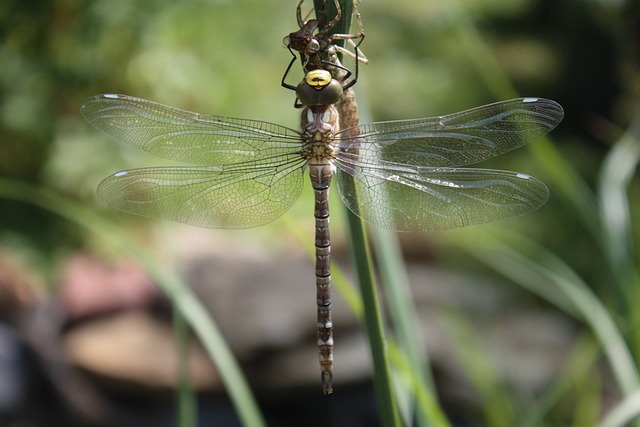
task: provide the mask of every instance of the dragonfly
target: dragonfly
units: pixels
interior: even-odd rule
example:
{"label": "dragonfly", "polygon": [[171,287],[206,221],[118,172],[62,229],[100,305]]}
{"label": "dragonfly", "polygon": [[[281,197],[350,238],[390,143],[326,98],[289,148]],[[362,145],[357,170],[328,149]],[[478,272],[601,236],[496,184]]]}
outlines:
{"label": "dragonfly", "polygon": [[[331,72],[333,78],[338,80],[343,84],[344,94],[336,104],[340,117],[340,128],[354,128],[359,124],[359,115],[354,91],[350,89],[357,82],[359,70],[359,63],[367,64],[368,60],[359,48],[364,39],[365,34],[360,14],[357,8],[358,0],[354,1],[352,11],[343,15],[339,1],[334,0],[335,16],[325,24],[328,19],[327,1],[323,2],[324,8],[316,13],[320,19],[308,19],[302,17],[302,5],[304,0],[299,1],[296,11],[296,17],[299,29],[285,37],[283,42],[293,57],[286,69],[281,81],[281,86],[289,89],[296,90],[296,88],[285,81],[296,59],[294,51],[298,51],[304,73],[317,69],[324,69]],[[352,15],[356,15],[359,31],[354,34],[343,34],[335,32],[334,28],[341,22],[351,22]],[[339,53],[355,59],[355,75],[351,81],[352,72],[341,63]],[[353,47],[353,53],[340,45],[344,40]],[[294,108],[303,107],[297,98],[294,102]],[[356,136],[355,128],[350,136]],[[343,134],[344,139],[350,135]],[[353,40],[359,40],[356,44]]]}
{"label": "dragonfly", "polygon": [[372,225],[392,230],[411,232],[441,230],[511,218],[531,212],[544,204],[549,196],[547,186],[525,173],[464,167],[499,155],[529,143],[556,127],[563,118],[563,109],[557,102],[540,98],[522,98],[499,102],[444,116],[363,124],[350,129],[340,129],[338,112],[334,104],[342,95],[344,82],[336,81],[327,70],[312,70],[296,88],[296,95],[303,104],[300,130],[262,121],[200,114],[126,95],[107,94],[90,97],[82,103],[81,113],[93,126],[130,145],[162,157],[194,165],[144,168],[120,171],[104,179],[97,188],[97,196],[109,206],[129,213],[184,223],[200,227],[234,229],[262,226],[273,221],[285,213],[301,194],[305,172],[309,175],[314,194],[318,349],[323,393],[331,394],[333,381],[333,344],[330,289],[331,282],[328,190],[334,177],[342,202],[355,214]]}

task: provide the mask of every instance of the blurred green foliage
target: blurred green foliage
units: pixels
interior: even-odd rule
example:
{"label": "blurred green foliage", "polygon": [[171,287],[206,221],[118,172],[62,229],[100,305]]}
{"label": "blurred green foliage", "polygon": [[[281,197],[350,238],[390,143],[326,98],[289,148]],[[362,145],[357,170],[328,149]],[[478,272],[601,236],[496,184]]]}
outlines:
{"label": "blurred green foliage", "polygon": [[[5,0],[0,7],[0,174],[54,187],[69,195],[95,204],[94,189],[99,180],[116,169],[159,162],[107,139],[83,123],[77,108],[84,97],[95,93],[114,92],[126,93],[201,112],[259,119],[297,127],[297,112],[291,108],[293,95],[278,84],[289,57],[280,40],[296,27],[294,3],[208,1],[61,1],[38,2]],[[366,0],[360,7],[367,36],[363,48],[372,65],[363,67],[357,95],[370,108],[372,120],[398,119],[447,113],[496,100],[471,64],[459,34],[460,23],[473,20],[519,93],[556,99],[567,109],[567,118],[556,134],[567,135],[561,145],[589,182],[594,182],[599,159],[613,139],[607,121],[624,126],[630,117],[635,95],[638,51],[634,51],[634,3],[595,2],[515,1],[466,0],[457,7],[432,2]],[[44,225],[34,233],[33,224],[47,224],[54,229],[63,226],[24,205],[3,210],[4,232],[22,230],[37,245],[45,238],[53,245],[61,237]],[[537,168],[528,161],[525,149],[493,164],[535,173]],[[562,230],[565,234],[573,229],[570,218],[563,218]],[[576,260],[588,259],[588,254],[575,251]],[[542,227],[555,231],[553,218]],[[545,212],[558,211],[552,204]]]}
{"label": "blurred green foliage", "polygon": [[[132,225],[150,222],[105,209],[95,198],[95,188],[102,178],[119,169],[166,163],[106,138],[82,120],[78,111],[82,98],[98,93],[125,93],[200,112],[270,121],[297,128],[299,112],[293,109],[293,94],[279,85],[290,56],[281,39],[296,28],[294,2],[208,0],[165,1],[159,0],[32,1],[4,0],[0,3],[0,175],[46,186]],[[366,120],[390,120],[444,114],[495,101],[497,88],[505,80],[521,95],[552,98],[565,106],[566,119],[552,135],[558,150],[583,180],[587,193],[596,191],[604,158],[638,113],[640,80],[640,3],[632,0],[520,0],[398,1],[366,0],[359,6],[367,36],[361,47],[371,62],[362,68],[356,91]],[[634,293],[615,293],[609,286],[616,274],[599,249],[600,242],[579,219],[578,207],[570,204],[545,164],[535,162],[525,148],[482,165],[526,172],[550,183],[552,195],[548,205],[530,216],[499,225],[511,230],[519,230],[542,247],[562,257],[609,307],[620,308],[622,332],[637,330],[636,320],[624,321],[630,310],[625,298]],[[84,236],[65,222],[33,206],[3,200],[0,209],[0,245],[30,250],[54,264],[55,254],[87,243]],[[461,29],[472,23],[503,72],[487,83],[480,72],[487,55],[472,48]],[[632,176],[627,193],[632,226],[628,249],[632,264],[640,263],[635,249],[640,242],[638,214],[640,187],[636,176]],[[308,194],[294,215],[311,222],[311,202]],[[457,261],[458,268],[471,268],[469,259],[445,252],[441,257]],[[445,248],[448,237],[440,234],[432,239],[439,249]],[[640,351],[638,341],[631,346],[636,356]],[[278,233],[278,227],[265,227],[269,232]],[[293,73],[289,82],[302,77]]]}

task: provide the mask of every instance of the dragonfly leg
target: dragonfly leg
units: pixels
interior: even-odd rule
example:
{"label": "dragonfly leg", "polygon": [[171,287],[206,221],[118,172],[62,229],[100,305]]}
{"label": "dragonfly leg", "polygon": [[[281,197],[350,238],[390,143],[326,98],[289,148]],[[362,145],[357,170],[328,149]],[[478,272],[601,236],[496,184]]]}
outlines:
{"label": "dragonfly leg", "polygon": [[303,27],[306,20],[306,18],[303,19],[302,14],[302,10],[301,6],[304,1],[305,0],[300,0],[300,1],[297,6],[296,11],[296,17],[299,27],[301,28]]}

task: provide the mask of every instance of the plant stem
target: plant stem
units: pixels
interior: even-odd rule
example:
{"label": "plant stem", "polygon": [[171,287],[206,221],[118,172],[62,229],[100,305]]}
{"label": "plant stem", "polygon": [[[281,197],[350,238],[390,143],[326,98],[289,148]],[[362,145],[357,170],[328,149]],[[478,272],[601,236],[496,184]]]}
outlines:
{"label": "plant stem", "polygon": [[173,326],[176,344],[176,350],[178,358],[178,376],[177,380],[178,384],[177,402],[178,414],[178,426],[183,427],[195,427],[197,424],[197,406],[194,392],[191,386],[189,364],[190,342],[190,335],[188,325],[184,317],[179,310],[173,310]]}
{"label": "plant stem", "polygon": [[365,323],[373,361],[375,391],[382,425],[388,427],[401,425],[398,409],[390,375],[389,360],[381,313],[379,307],[371,265],[369,252],[362,222],[359,218],[345,207],[347,213],[349,234],[351,245],[351,253],[355,264],[363,301]]}

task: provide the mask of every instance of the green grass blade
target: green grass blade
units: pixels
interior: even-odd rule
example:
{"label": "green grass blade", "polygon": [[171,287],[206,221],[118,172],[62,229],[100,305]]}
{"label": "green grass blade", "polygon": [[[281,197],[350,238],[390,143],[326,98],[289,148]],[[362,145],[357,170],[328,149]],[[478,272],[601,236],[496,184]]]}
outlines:
{"label": "green grass blade", "polygon": [[638,390],[628,396],[612,410],[609,413],[605,418],[598,426],[601,427],[622,427],[628,425],[629,422],[639,417],[640,415],[640,390]]}
{"label": "green grass blade", "polygon": [[622,293],[631,296],[629,287],[637,287],[638,282],[634,265],[633,244],[631,240],[632,232],[632,220],[628,197],[628,187],[635,174],[640,157],[640,142],[637,137],[640,133],[640,109],[630,128],[608,153],[604,161],[599,178],[598,195],[601,219],[603,226],[604,251],[614,274],[623,288]]}
{"label": "green grass blade", "polygon": [[195,394],[191,385],[189,365],[190,335],[188,325],[185,318],[179,310],[173,310],[173,325],[174,333],[178,355],[178,391],[177,395],[178,423],[178,427],[195,427],[197,424],[197,404]]}
{"label": "green grass blade", "polygon": [[[397,237],[393,232],[372,227],[370,231],[382,282],[391,321],[397,338],[399,349],[405,356],[409,364],[409,369],[414,380],[423,384],[425,392],[430,395],[425,406],[420,405],[421,400],[417,401],[416,424],[420,426],[448,426],[446,419],[437,405],[430,404],[437,400],[433,380],[428,369],[429,363],[426,351],[424,349],[425,344],[421,336],[410,285],[404,265],[400,247]],[[402,414],[405,420],[413,419],[413,410],[406,415]],[[394,369],[401,369],[394,363]]]}
{"label": "green grass blade", "polygon": [[451,310],[442,317],[443,325],[454,348],[454,352],[464,371],[478,394],[481,401],[481,408],[484,413],[486,425],[497,427],[510,427],[515,425],[515,411],[512,402],[501,381],[496,368],[488,358],[487,349],[483,347],[481,338],[477,335],[468,319],[462,312]]}
{"label": "green grass blade", "polygon": [[[393,368],[397,374],[410,389],[416,401],[418,411],[417,416],[421,416],[426,421],[427,425],[437,427],[449,427],[450,423],[439,404],[436,396],[432,390],[427,387],[425,382],[416,374],[411,363],[404,352],[393,340],[389,340],[389,353]],[[416,423],[420,420],[416,418]],[[412,425],[409,421],[408,425]]]}
{"label": "green grass blade", "polygon": [[609,312],[591,290],[573,270],[557,257],[524,237],[511,238],[512,246],[506,244],[488,233],[483,233],[482,239],[483,243],[482,247],[472,244],[464,248],[483,262],[514,282],[543,297],[549,294],[550,288],[561,294],[572,303],[574,309],[568,313],[577,313],[577,317],[590,327],[602,345],[620,389],[626,397],[640,387],[640,380],[636,365],[627,345]]}
{"label": "green grass blade", "polygon": [[345,207],[344,208],[347,213],[348,232],[352,257],[355,265],[360,286],[364,308],[364,318],[373,361],[374,377],[374,384],[380,417],[381,425],[385,427],[401,426],[397,403],[391,379],[391,374],[382,317],[377,297],[369,253],[363,225],[360,219]]}
{"label": "green grass blade", "polygon": [[544,417],[551,411],[551,409],[561,401],[573,387],[576,387],[579,380],[588,375],[599,375],[597,370],[596,365],[601,354],[601,346],[595,341],[590,333],[582,336],[577,339],[571,353],[564,363],[557,378],[546,392],[542,393],[540,397],[536,398],[535,405],[524,414],[521,418],[520,427],[537,427],[543,424]]}
{"label": "green grass blade", "polygon": [[572,421],[573,427],[592,426],[597,425],[600,415],[603,403],[603,394],[602,380],[599,375],[585,375],[577,379],[576,390],[576,395]]}
{"label": "green grass blade", "polygon": [[237,362],[217,326],[202,304],[193,293],[190,288],[177,277],[162,267],[155,259],[132,242],[122,230],[88,208],[63,197],[49,189],[10,179],[0,178],[0,197],[32,204],[57,214],[89,231],[110,244],[120,252],[133,259],[145,269],[181,312],[202,343],[205,349],[216,365],[226,389],[243,425],[247,427],[260,427],[266,425],[248,385]]}

